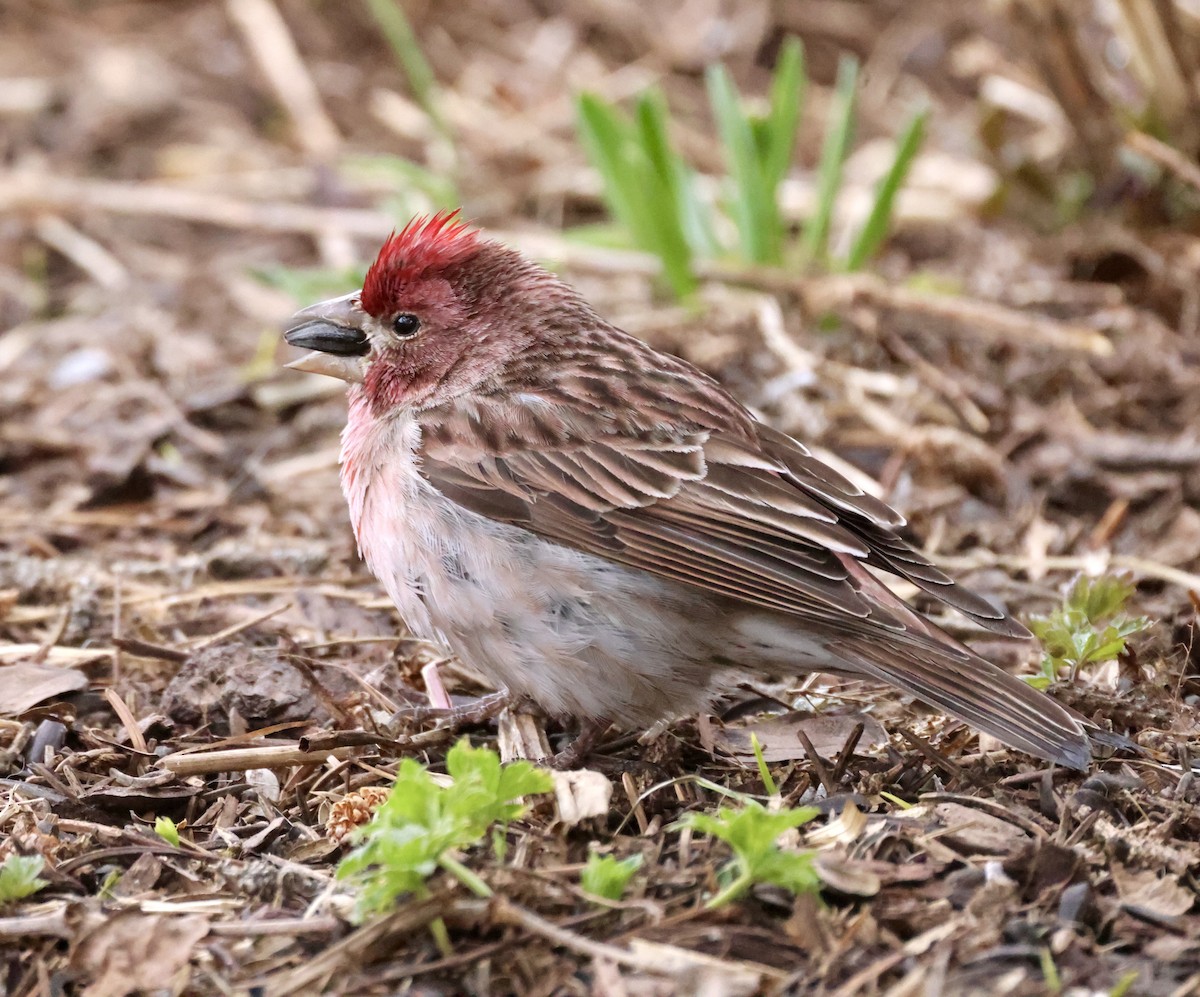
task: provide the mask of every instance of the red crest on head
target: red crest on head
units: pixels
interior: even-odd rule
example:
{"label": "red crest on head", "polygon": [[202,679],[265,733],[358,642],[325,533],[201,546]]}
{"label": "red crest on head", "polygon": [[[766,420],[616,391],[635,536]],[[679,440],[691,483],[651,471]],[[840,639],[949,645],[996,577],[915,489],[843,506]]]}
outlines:
{"label": "red crest on head", "polygon": [[422,276],[432,269],[451,263],[479,246],[481,237],[460,218],[460,208],[427,216],[414,217],[399,233],[394,232],[385,242],[367,272],[362,288],[362,306],[367,313],[378,316],[386,312],[401,286]]}

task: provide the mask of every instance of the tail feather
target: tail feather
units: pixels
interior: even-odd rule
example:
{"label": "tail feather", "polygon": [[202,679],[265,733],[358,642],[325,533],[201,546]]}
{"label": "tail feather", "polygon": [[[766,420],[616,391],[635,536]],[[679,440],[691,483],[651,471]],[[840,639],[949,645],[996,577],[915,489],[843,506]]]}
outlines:
{"label": "tail feather", "polygon": [[1086,728],[1090,726],[1082,717],[965,648],[941,645],[913,634],[913,640],[902,647],[857,636],[836,639],[827,645],[850,669],[888,683],[1001,740],[1008,745],[1044,759],[1080,770],[1088,769],[1092,756],[1092,743]]}

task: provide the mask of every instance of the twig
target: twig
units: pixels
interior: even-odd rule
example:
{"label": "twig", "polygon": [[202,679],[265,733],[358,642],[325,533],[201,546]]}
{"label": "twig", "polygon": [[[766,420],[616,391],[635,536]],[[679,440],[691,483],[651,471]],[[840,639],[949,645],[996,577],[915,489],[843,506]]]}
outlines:
{"label": "twig", "polygon": [[924,357],[893,330],[878,332],[881,343],[896,359],[910,367],[921,380],[942,397],[973,432],[980,434],[986,433],[991,425],[985,413],[976,405],[962,385]]}
{"label": "twig", "polygon": [[840,312],[855,304],[864,304],[945,322],[955,333],[987,341],[1002,340],[1027,346],[1088,353],[1098,356],[1110,356],[1114,346],[1105,336],[1088,327],[1014,309],[992,302],[927,293],[889,284],[877,277],[866,274],[841,275],[798,281],[780,270],[779,278],[792,281],[793,290],[801,294],[810,313]]}
{"label": "twig", "polygon": [[842,747],[835,762],[834,768],[830,778],[835,785],[839,785],[855,749],[865,730],[865,722],[859,721],[854,728]]}
{"label": "twig", "polygon": [[114,568],[112,586],[113,598],[111,637],[114,647],[112,659],[111,678],[112,685],[116,686],[121,683],[123,668],[123,650],[119,642],[122,636],[122,575],[119,568]]}
{"label": "twig", "polygon": [[27,914],[4,918],[0,918],[0,939],[11,939],[27,943],[29,939],[47,936],[69,939],[82,937],[91,927],[104,921],[106,917],[98,912],[79,911],[79,904],[63,904],[50,912],[42,914]]}
{"label": "twig", "polygon": [[138,725],[133,713],[114,687],[110,687],[104,690],[104,698],[115,712],[128,733],[131,746],[141,754],[146,754],[148,750],[145,738]]}
{"label": "twig", "polygon": [[1151,160],[1194,188],[1200,191],[1200,168],[1178,150],[1156,138],[1141,131],[1130,131],[1125,138],[1125,143],[1129,148]]}
{"label": "twig", "polygon": [[319,158],[326,158],[336,151],[341,142],[337,129],[323,107],[319,93],[301,57],[286,23],[271,0],[227,0],[226,6],[230,19],[238,30],[277,98],[292,120],[296,138],[306,151]]}
{"label": "twig", "polygon": [[97,284],[108,290],[119,290],[129,284],[130,276],[123,264],[98,242],[91,238],[57,215],[45,215],[36,220],[36,233],[43,242],[63,255],[91,277]]}
{"label": "twig", "polygon": [[179,663],[186,661],[189,655],[185,652],[133,638],[117,638],[113,640],[114,646],[134,656]]}
{"label": "twig", "polygon": [[250,628],[255,626],[291,608],[295,603],[287,602],[234,624],[215,633],[198,639],[190,646],[193,652],[204,650]]}
{"label": "twig", "polygon": [[299,746],[270,746],[180,755],[167,755],[157,763],[180,777],[217,772],[240,771],[261,768],[267,769],[288,767],[295,765],[319,765],[331,757],[341,760],[347,757],[354,751],[353,747],[342,747],[324,751],[304,751]]}
{"label": "twig", "polygon": [[151,184],[137,184],[28,173],[0,173],[0,214],[22,209],[54,210],[63,212],[102,211],[125,215],[167,217],[237,229],[287,233],[301,232],[320,237],[332,229],[350,235],[382,240],[394,229],[396,221],[383,212],[362,209],[322,208],[287,202],[261,202],[242,200],[224,195]]}
{"label": "twig", "polygon": [[[664,960],[590,939],[553,924],[536,914],[513,903],[501,895],[496,895],[490,903],[493,923],[518,926],[569,951],[595,959],[608,961],[658,975],[674,975]],[[772,968],[753,963],[742,962],[735,964],[725,963],[730,972],[765,975],[783,979],[784,974]],[[713,958],[683,950],[687,955],[708,961]]]}
{"label": "twig", "polygon": [[479,901],[449,901],[445,895],[439,895],[420,901],[410,903],[393,914],[371,921],[322,951],[314,958],[291,970],[279,972],[259,981],[262,985],[262,992],[269,993],[274,997],[285,997],[298,991],[313,992],[313,984],[326,980],[334,974],[362,961],[363,953],[379,945],[383,939],[408,935],[438,918],[466,912],[470,907],[483,908]]}
{"label": "twig", "polygon": [[[1104,565],[1111,569],[1126,569],[1138,575],[1177,585],[1189,591],[1200,591],[1200,574],[1191,573],[1168,565],[1131,555],[1112,554],[1102,558],[1098,553],[1082,556],[1050,556],[1039,558],[1038,566],[1045,570],[1082,571],[1093,572]],[[956,570],[1000,567],[1010,570],[1027,570],[1031,563],[1030,557],[1019,555],[1005,555],[988,551],[976,551],[969,555],[938,557],[939,566]]]}
{"label": "twig", "polygon": [[318,733],[301,737],[298,743],[301,750],[315,752],[328,752],[340,747],[374,746],[387,747],[396,749],[409,748],[419,749],[429,747],[448,739],[445,731],[437,730],[418,733],[410,737],[392,738],[385,735],[364,730],[344,730]]}
{"label": "twig", "polygon": [[927,741],[903,727],[897,728],[901,735],[911,746],[915,748],[931,763],[954,779],[958,779],[962,774],[961,769],[932,746]]}
{"label": "twig", "polygon": [[333,934],[341,928],[343,923],[337,918],[329,915],[311,917],[266,919],[253,921],[239,921],[217,922],[210,925],[210,934],[237,937],[247,937],[307,934]]}
{"label": "twig", "polygon": [[833,795],[836,791],[836,783],[832,778],[829,771],[824,762],[817,752],[811,740],[803,730],[797,727],[795,731],[796,736],[803,746],[811,764],[828,796]]}

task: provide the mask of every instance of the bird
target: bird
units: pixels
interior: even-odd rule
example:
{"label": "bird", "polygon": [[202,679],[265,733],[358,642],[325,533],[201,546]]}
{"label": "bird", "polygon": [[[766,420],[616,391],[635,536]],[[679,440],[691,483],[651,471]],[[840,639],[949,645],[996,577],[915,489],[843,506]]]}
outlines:
{"label": "bird", "polygon": [[881,578],[895,576],[994,634],[1029,639],[1029,631],[1006,612],[948,576],[902,536],[903,516],[813,455],[802,443],[766,424],[710,376],[680,358],[659,351],[603,319],[574,288],[532,260],[467,223],[457,211],[416,217],[384,242],[358,290],[301,310],[286,324],[285,342],[309,351],[288,366],[348,381],[347,421],[341,437],[340,478],[359,552],[414,636],[443,645],[511,697],[531,700],[550,715],[630,729],[697,713],[745,675],[796,676],[816,672],[880,681],[1034,757],[1080,770],[1090,767],[1094,745],[1118,738],[980,656],[891,591]]}

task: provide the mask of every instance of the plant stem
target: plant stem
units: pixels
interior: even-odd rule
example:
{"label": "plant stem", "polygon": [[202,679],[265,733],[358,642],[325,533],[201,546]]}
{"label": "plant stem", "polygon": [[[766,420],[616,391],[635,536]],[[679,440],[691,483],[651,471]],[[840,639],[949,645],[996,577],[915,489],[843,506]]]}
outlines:
{"label": "plant stem", "polygon": [[455,877],[474,893],[481,898],[487,899],[493,897],[493,892],[487,884],[476,874],[464,865],[444,852],[438,860],[438,864],[446,871]]}
{"label": "plant stem", "polygon": [[708,901],[705,905],[705,909],[715,909],[736,899],[749,888],[752,883],[751,875],[744,870],[736,879]]}

